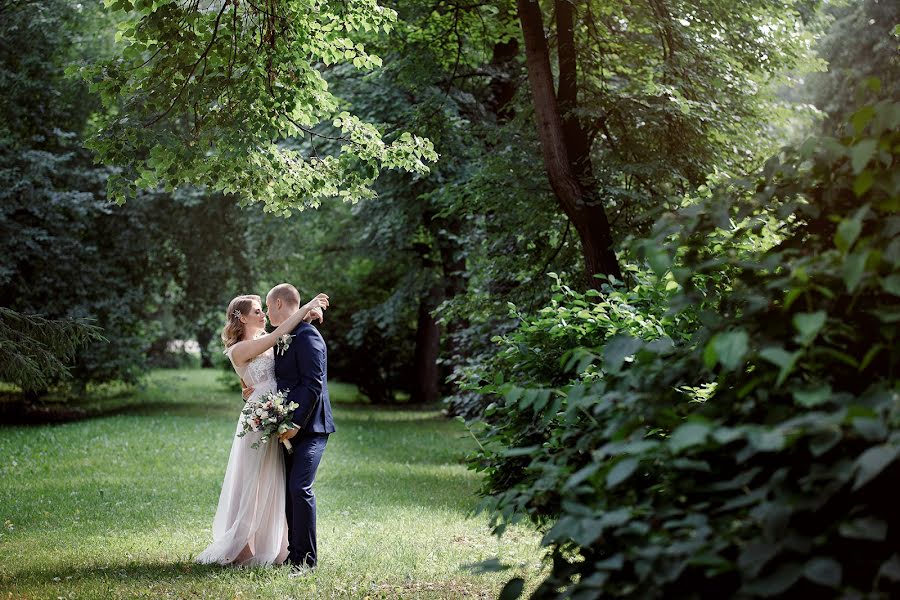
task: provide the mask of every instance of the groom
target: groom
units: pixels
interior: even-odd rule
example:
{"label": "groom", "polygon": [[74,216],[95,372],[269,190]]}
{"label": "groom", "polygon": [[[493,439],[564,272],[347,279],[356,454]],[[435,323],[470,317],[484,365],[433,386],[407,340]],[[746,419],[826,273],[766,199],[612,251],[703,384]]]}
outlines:
{"label": "groom", "polygon": [[[288,560],[293,567],[315,567],[317,562],[316,527],[316,502],[312,487],[329,435],[335,431],[327,385],[327,348],[317,328],[304,321],[293,332],[289,344],[279,343],[275,349],[275,373],[278,390],[289,390],[286,402],[296,402],[298,406],[293,415],[293,422],[299,427],[282,435],[280,439],[290,439],[294,453],[284,453],[286,474],[286,514],[288,526]],[[271,324],[276,327],[300,307],[300,294],[293,285],[285,283],[273,287],[266,297],[267,314]]]}

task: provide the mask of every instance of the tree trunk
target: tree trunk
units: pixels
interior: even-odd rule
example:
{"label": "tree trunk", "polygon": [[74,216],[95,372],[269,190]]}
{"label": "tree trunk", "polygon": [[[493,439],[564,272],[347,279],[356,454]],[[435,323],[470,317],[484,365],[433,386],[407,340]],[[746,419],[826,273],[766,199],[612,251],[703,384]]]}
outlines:
{"label": "tree trunk", "polygon": [[427,295],[420,300],[414,354],[414,364],[415,382],[412,393],[411,401],[419,403],[434,403],[440,400],[438,359],[440,350],[440,328],[432,313],[440,302],[443,295],[443,283],[436,283],[430,289]]}
{"label": "tree trunk", "polygon": [[515,78],[510,75],[511,65],[516,64],[515,60],[519,52],[519,43],[515,37],[505,42],[499,42],[494,45],[492,55],[491,66],[495,76],[492,76],[488,87],[490,91],[490,100],[488,104],[495,115],[498,123],[505,124],[514,117],[514,107],[511,102],[515,95],[518,86]]}
{"label": "tree trunk", "polygon": [[212,368],[214,367],[209,349],[209,345],[214,337],[215,331],[207,327],[201,326],[196,329],[195,335],[199,346],[201,361],[201,368]]}
{"label": "tree trunk", "polygon": [[[442,300],[451,300],[455,297],[467,293],[467,266],[463,249],[459,241],[464,236],[462,223],[457,217],[445,221],[433,222],[432,232],[436,240],[440,257],[440,271],[444,283]],[[467,346],[459,341],[460,336],[470,325],[468,319],[461,317],[448,320],[443,329],[443,355],[449,358],[451,362],[458,364],[464,362],[467,357]],[[447,377],[451,372],[451,368],[446,365],[438,368],[438,388],[445,394],[451,393],[455,389],[445,382]]]}
{"label": "tree trunk", "polygon": [[[544,33],[543,18],[539,4],[530,0],[517,0],[518,13],[525,43],[527,69],[544,163],[552,189],[560,206],[574,226],[581,240],[585,271],[593,287],[599,287],[599,282],[593,275],[606,274],[621,279],[621,273],[615,253],[609,221],[597,193],[596,184],[590,174],[589,148],[583,131],[571,109],[567,114],[571,141],[567,138],[554,89],[549,52]],[[558,19],[561,4],[562,8],[560,68],[562,74],[560,85],[563,102],[570,108],[574,108],[577,85],[571,5],[564,1],[557,3]]]}

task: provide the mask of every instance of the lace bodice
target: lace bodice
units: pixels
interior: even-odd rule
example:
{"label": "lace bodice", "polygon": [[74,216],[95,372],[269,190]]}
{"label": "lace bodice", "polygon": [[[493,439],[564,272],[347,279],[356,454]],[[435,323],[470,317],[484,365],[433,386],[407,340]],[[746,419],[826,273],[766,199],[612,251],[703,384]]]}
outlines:
{"label": "lace bodice", "polygon": [[[248,386],[258,387],[260,383],[270,381],[274,382],[275,378],[274,367],[274,353],[272,348],[265,351],[265,352],[251,360],[247,365],[241,368],[234,364],[232,359],[232,364],[235,370]],[[229,350],[228,356],[231,361],[231,353]]]}

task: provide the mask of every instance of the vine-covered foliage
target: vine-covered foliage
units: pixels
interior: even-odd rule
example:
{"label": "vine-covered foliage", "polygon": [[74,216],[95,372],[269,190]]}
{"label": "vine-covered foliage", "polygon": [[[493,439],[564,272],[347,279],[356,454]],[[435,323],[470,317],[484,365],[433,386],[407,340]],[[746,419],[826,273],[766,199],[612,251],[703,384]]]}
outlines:
{"label": "vine-covered foliage", "polygon": [[[900,398],[898,394],[900,299],[900,105],[885,102],[857,110],[842,138],[819,137],[770,159],[756,178],[719,187],[708,202],[661,218],[645,255],[664,278],[669,272],[679,286],[668,303],[673,312],[643,321],[599,319],[596,336],[586,350],[561,363],[553,328],[544,328],[539,347],[510,349],[483,389],[497,396],[486,422],[472,428],[482,446],[471,465],[486,474],[485,494],[501,531],[508,520],[525,516],[548,527],[543,541],[552,557],[552,571],[535,593],[535,597],[808,597],[844,594],[888,598],[900,593],[900,521],[890,489],[900,474]],[[612,292],[599,304],[581,306],[578,297],[524,322],[516,336],[533,338],[541,320],[575,310],[578,322],[630,310],[633,293]],[[777,217],[779,244],[748,254],[744,243],[769,225]],[[712,301],[704,282],[728,272],[729,290]],[[567,365],[574,376],[549,376],[540,370]],[[549,349],[544,361],[533,359],[542,348]],[[520,589],[521,581],[511,581],[507,592]]]}

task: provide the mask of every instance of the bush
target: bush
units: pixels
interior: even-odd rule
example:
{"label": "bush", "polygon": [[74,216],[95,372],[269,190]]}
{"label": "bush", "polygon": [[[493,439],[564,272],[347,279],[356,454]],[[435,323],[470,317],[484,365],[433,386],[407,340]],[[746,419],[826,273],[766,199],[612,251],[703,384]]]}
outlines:
{"label": "bush", "polygon": [[[900,346],[896,343],[900,318],[900,180],[896,166],[900,140],[900,104],[884,103],[855,112],[846,137],[814,139],[769,161],[756,179],[721,186],[706,204],[662,218],[646,255],[662,273],[673,259],[672,275],[680,286],[669,303],[681,315],[696,311],[697,332],[666,343],[653,326],[617,328],[615,336],[599,331],[600,349],[581,353],[594,359],[587,364],[569,361],[569,375],[552,377],[553,387],[529,387],[536,369],[536,348],[519,348],[500,367],[525,376],[504,384],[502,369],[484,390],[499,395],[485,425],[471,424],[482,445],[471,466],[486,473],[486,507],[494,511],[497,531],[523,515],[549,527],[543,540],[553,561],[550,574],[534,597],[802,597],[806,596],[895,597],[900,591],[900,519],[889,486],[900,474]],[[746,253],[774,216],[780,221],[779,243],[758,253]],[[727,272],[728,288],[713,302],[706,284]],[[550,357],[562,350],[548,340]]]}

